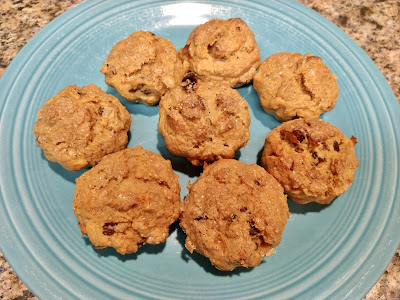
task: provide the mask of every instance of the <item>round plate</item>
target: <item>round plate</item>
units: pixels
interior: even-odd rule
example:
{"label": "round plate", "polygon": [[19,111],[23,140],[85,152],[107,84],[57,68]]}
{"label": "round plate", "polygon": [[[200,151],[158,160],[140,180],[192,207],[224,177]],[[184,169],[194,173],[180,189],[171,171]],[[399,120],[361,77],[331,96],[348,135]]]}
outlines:
{"label": "round plate", "polygon": [[[20,52],[6,71],[0,83],[1,97],[1,161],[0,242],[5,256],[20,277],[37,297],[45,299],[111,298],[249,298],[362,298],[383,273],[400,241],[399,168],[399,106],[384,78],[369,58],[349,37],[320,15],[295,2],[261,1],[205,1],[187,2],[145,1],[87,1],[63,14],[37,34]],[[252,269],[237,269],[232,272],[219,272],[201,255],[189,253],[184,247],[185,235],[176,223],[166,243],[157,246],[145,245],[138,253],[122,256],[111,249],[95,250],[86,237],[81,236],[72,208],[75,179],[85,171],[69,172],[45,159],[32,134],[37,112],[46,100],[68,85],[96,84],[109,93],[117,95],[116,91],[105,84],[103,75],[98,71],[114,43],[141,29],[172,40],[177,49],[183,47],[192,28],[210,19],[241,17],[254,32],[263,59],[276,52],[287,51],[313,54],[321,57],[337,76],[340,92],[336,107],[321,118],[341,128],[346,135],[357,137],[356,151],[360,164],[352,187],[330,205],[299,205],[289,200],[291,215],[276,254],[264,260],[260,266]],[[157,132],[158,108],[128,102],[120,98],[131,114],[133,119],[129,147],[140,145],[171,160],[175,171],[179,174],[183,197],[187,192],[187,181],[195,181],[201,170],[191,166],[185,159],[172,156],[165,147],[164,140]],[[238,90],[249,103],[252,118],[250,142],[237,153],[237,158],[246,163],[256,163],[263,148],[264,139],[270,130],[280,123],[263,112],[251,84]]]}

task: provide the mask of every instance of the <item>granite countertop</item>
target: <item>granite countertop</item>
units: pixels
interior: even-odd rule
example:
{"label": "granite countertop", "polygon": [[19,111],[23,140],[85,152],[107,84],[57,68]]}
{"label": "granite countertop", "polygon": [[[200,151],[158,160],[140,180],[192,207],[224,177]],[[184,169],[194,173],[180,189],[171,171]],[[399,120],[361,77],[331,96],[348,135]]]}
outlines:
{"label": "granite countertop", "polygon": [[[318,12],[338,26],[360,45],[376,64],[387,80],[400,104],[400,2],[396,0],[379,1],[375,0],[359,0],[355,1],[337,0],[298,0],[302,3]],[[71,7],[83,1],[81,0],[69,0],[65,1],[51,0],[44,1],[36,0],[31,1],[17,0],[0,0],[0,78],[12,60],[23,46],[42,28],[53,19]],[[400,246],[390,264],[380,279],[364,299],[400,299]],[[0,299],[15,299],[20,300],[36,298],[19,279],[0,252]]]}

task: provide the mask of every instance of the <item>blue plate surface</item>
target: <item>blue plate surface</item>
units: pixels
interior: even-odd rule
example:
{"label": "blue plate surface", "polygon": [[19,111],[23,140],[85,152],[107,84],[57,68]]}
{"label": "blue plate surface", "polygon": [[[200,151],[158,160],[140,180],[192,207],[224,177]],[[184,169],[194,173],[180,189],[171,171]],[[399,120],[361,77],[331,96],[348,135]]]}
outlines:
{"label": "blue plate surface", "polygon": [[[388,265],[400,241],[399,162],[400,110],[395,98],[383,76],[364,52],[353,41],[334,25],[310,9],[292,1],[198,1],[192,2],[170,1],[87,1],[68,11],[49,24],[24,47],[8,68],[0,82],[1,152],[0,242],[3,253],[19,276],[40,299],[54,299],[205,298],[275,298],[307,298],[350,299],[361,298],[369,291]],[[105,84],[103,75],[99,71],[108,53],[116,42],[141,29],[148,30],[173,42],[177,49],[183,46],[192,28],[210,19],[241,17],[254,32],[261,51],[262,60],[275,52],[288,51],[313,54],[321,57],[337,76],[340,92],[336,107],[321,118],[341,128],[346,135],[357,137],[356,151],[360,164],[352,187],[329,206],[289,204],[291,215],[276,254],[266,259],[256,268],[223,273],[213,268],[207,259],[195,253],[191,255],[184,247],[185,234],[174,224],[166,243],[158,246],[145,245],[137,254],[119,255],[112,249],[95,250],[86,237],[81,236],[72,208],[75,179],[85,171],[70,173],[55,163],[48,162],[36,146],[32,131],[37,111],[49,97],[55,96],[58,91],[70,84],[84,85],[92,83],[115,95],[116,91]],[[128,102],[120,98],[131,114],[133,119],[129,147],[140,145],[171,160],[175,171],[179,174],[183,197],[187,194],[186,182],[196,180],[200,170],[192,167],[185,159],[173,157],[165,147],[164,140],[157,132],[158,108]],[[237,158],[246,163],[257,163],[267,133],[279,124],[274,118],[264,113],[252,85],[238,89],[249,103],[252,118],[250,140],[247,146],[238,152]]]}

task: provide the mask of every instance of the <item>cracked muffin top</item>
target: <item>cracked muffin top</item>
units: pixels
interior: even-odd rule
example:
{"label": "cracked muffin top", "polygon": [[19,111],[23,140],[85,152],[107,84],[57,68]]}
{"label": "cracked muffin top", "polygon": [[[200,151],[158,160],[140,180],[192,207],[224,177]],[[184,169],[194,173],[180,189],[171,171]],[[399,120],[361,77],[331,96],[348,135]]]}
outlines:
{"label": "cracked muffin top", "polygon": [[269,174],[261,167],[255,164],[248,165],[234,159],[223,159],[208,165],[198,179],[193,184],[188,186],[189,192],[184,201],[184,208],[181,218],[180,225],[187,235],[185,246],[191,252],[196,251],[209,258],[212,264],[219,270],[230,271],[237,267],[254,267],[261,263],[264,257],[274,253],[273,248],[279,245],[289,214],[287,202],[282,186]]}
{"label": "cracked muffin top", "polygon": [[317,202],[321,204],[328,204],[336,197],[343,193],[350,187],[355,176],[355,171],[358,166],[358,161],[354,148],[356,141],[355,137],[348,138],[336,127],[320,119],[298,119],[286,122],[272,130],[267,136],[261,161],[266,170],[280,182],[291,199],[299,203]]}
{"label": "cracked muffin top", "polygon": [[162,95],[169,89],[178,84],[186,72],[174,46],[169,39],[165,39],[146,31],[139,31],[133,33],[127,38],[116,43],[108,55],[100,71],[105,75],[105,82],[116,89],[121,96],[130,101],[143,103],[149,105],[154,105],[158,103]]}
{"label": "cracked muffin top", "polygon": [[226,83],[233,87],[238,87],[251,81],[261,61],[258,47],[253,33],[246,23],[239,18],[234,18],[227,20],[217,19],[213,19],[195,28],[190,34],[185,47],[178,51],[180,56],[186,64],[188,69],[196,73],[202,78],[206,78],[217,81],[221,81]]}
{"label": "cracked muffin top", "polygon": [[190,71],[183,79],[181,84],[167,92],[162,98],[159,105],[159,123],[158,130],[164,137],[167,148],[173,154],[186,157],[194,165],[201,165],[205,162],[211,162],[223,158],[233,158],[236,150],[245,146],[249,138],[250,115],[247,102],[240,96],[239,92],[222,82],[198,80],[198,76]]}
{"label": "cracked muffin top", "polygon": [[33,133],[36,138],[36,145],[43,149],[45,157],[51,161],[60,163],[66,170],[76,171],[88,166],[96,165],[105,155],[124,149],[128,141],[127,133],[131,125],[131,117],[129,113],[116,97],[106,93],[96,86],[91,84],[81,88],[75,85],[68,86],[62,90],[54,97],[47,100],[37,114],[38,119],[34,126]]}
{"label": "cracked muffin top", "polygon": [[107,156],[97,165],[82,175],[77,179],[73,204],[74,212],[78,220],[82,234],[87,234],[92,244],[97,248],[112,247],[121,254],[137,252],[138,248],[145,244],[158,244],[163,242],[168,238],[170,225],[178,219],[181,211],[180,188],[177,175],[173,172],[170,162],[159,155],[145,150],[141,146],[123,150]]}
{"label": "cracked muffin top", "polygon": [[336,76],[330,70],[327,66],[323,64],[321,58],[310,54],[303,55],[298,53],[286,52],[281,52],[272,55],[262,62],[259,68],[259,72],[254,76],[253,85],[259,96],[261,105],[267,113],[274,115],[279,121],[286,121],[298,118],[318,118],[321,114],[330,110],[335,106],[339,92]]}

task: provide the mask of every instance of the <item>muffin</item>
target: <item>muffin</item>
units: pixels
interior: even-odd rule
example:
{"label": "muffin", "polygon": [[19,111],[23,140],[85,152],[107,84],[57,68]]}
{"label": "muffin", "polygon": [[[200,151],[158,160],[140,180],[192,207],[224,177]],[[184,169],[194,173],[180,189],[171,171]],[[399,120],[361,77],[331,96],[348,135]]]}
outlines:
{"label": "muffin", "polygon": [[279,121],[286,121],[298,118],[318,118],[321,114],[330,110],[335,106],[339,92],[336,76],[330,70],[327,66],[323,64],[321,58],[310,54],[303,55],[298,53],[283,52],[272,55],[262,62],[259,68],[259,72],[254,76],[253,85],[259,96],[261,105],[267,113],[274,115]]}
{"label": "muffin", "polygon": [[355,137],[348,138],[336,127],[320,119],[298,119],[286,122],[272,130],[268,135],[265,141],[265,146],[261,160],[263,167],[279,181],[286,192],[293,201],[303,204],[310,202],[316,202],[322,204],[328,204],[336,197],[344,193],[351,185],[353,181],[358,162],[354,148],[356,141]]}
{"label": "muffin", "polygon": [[223,158],[233,158],[236,150],[245,146],[249,138],[250,116],[247,103],[238,92],[223,82],[207,81],[199,80],[194,72],[190,72],[183,79],[180,85],[168,91],[162,98],[159,105],[159,121],[158,130],[165,140],[166,145],[170,152],[176,155],[185,157],[194,165],[200,165],[206,162],[211,162]]}
{"label": "muffin", "polygon": [[209,258],[212,264],[218,269],[224,271],[230,271],[238,267],[254,267],[260,264],[264,257],[274,253],[274,247],[280,244],[281,239],[289,214],[287,202],[282,186],[269,174],[261,167],[255,164],[248,165],[234,159],[222,159],[206,167],[204,171],[192,185],[188,184],[189,192],[184,201],[184,207],[180,222],[181,227],[187,235],[185,243],[186,248],[191,252],[195,251]]}
{"label": "muffin", "polygon": [[186,72],[174,46],[169,39],[164,39],[146,31],[139,31],[133,33],[127,38],[116,43],[108,55],[106,60],[103,64],[101,71],[105,76],[105,82],[116,89],[121,96],[130,101],[143,103],[149,105],[154,105],[158,103],[162,95],[169,89],[178,84]]}
{"label": "muffin", "polygon": [[44,103],[43,107],[39,109],[36,122],[33,129],[37,146],[43,149],[45,157],[52,162],[57,162],[69,171],[77,171],[88,166],[94,166],[106,155],[124,149],[128,141],[128,132],[131,125],[131,117],[129,113],[117,98],[104,92],[97,86],[90,84],[81,88],[75,85],[71,85],[65,88]]}
{"label": "muffin", "polygon": [[145,150],[141,146],[124,150],[107,156],[97,165],[79,177],[76,181],[76,185],[73,206],[82,234],[86,234],[93,245],[98,249],[112,247],[121,254],[137,252],[138,248],[145,244],[160,244],[168,238],[170,225],[178,219],[181,211],[180,188],[177,175],[173,172],[170,161],[166,160],[159,155]]}
{"label": "muffin", "polygon": [[246,23],[239,18],[233,18],[228,20],[213,19],[195,28],[191,33],[188,39],[185,47],[179,50],[179,54],[189,69],[197,74],[202,78],[206,78],[227,83],[232,87],[238,87],[251,81],[261,61],[258,47],[253,33]]}

